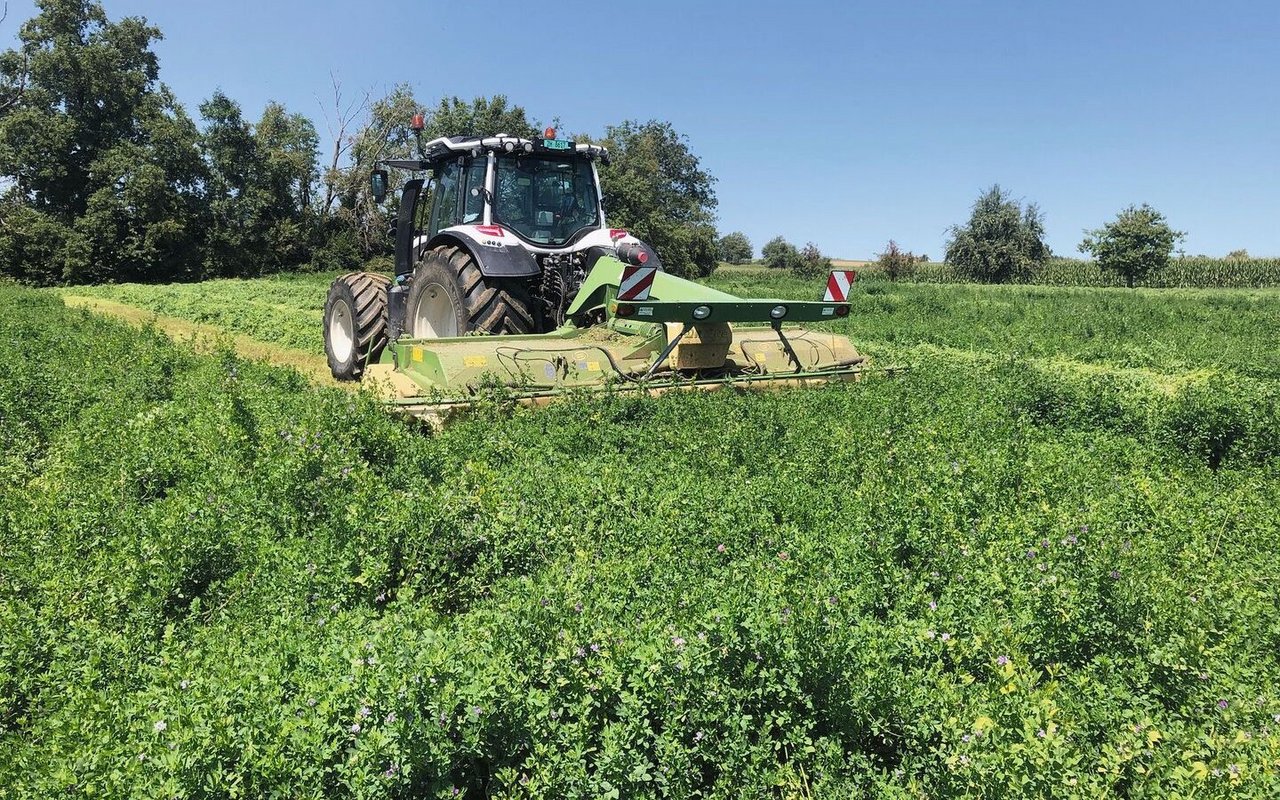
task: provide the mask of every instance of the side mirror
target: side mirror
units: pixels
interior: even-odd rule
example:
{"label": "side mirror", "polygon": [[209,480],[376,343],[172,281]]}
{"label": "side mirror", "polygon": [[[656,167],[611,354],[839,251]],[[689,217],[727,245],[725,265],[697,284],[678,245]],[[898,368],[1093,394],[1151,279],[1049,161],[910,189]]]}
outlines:
{"label": "side mirror", "polygon": [[381,203],[386,199],[388,188],[388,171],[379,169],[373,171],[371,175],[371,193],[376,203]]}

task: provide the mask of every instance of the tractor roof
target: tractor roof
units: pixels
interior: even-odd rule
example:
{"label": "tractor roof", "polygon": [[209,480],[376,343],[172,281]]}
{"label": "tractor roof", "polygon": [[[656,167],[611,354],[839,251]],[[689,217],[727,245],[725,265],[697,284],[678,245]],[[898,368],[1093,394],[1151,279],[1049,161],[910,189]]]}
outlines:
{"label": "tractor roof", "polygon": [[394,168],[428,170],[441,161],[460,155],[479,155],[484,152],[509,153],[539,153],[561,155],[572,154],[609,163],[608,149],[598,145],[579,143],[564,139],[533,138],[529,139],[502,134],[484,137],[471,137],[455,136],[433,139],[421,147],[422,159],[390,160],[383,162]]}

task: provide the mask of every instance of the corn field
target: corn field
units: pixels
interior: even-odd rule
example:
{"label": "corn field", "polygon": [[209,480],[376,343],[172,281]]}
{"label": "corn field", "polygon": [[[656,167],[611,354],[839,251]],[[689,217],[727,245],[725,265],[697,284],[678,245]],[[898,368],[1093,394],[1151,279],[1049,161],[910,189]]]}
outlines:
{"label": "corn field", "polygon": [[[1149,288],[1260,288],[1280,285],[1280,259],[1243,259],[1237,260],[1193,257],[1173,259],[1166,268],[1154,271],[1145,279],[1138,282],[1138,286]],[[1017,279],[1015,283],[1055,286],[1124,287],[1123,276],[1102,270],[1096,262],[1076,259],[1056,258],[1047,261],[1044,265]],[[951,265],[943,263],[919,264],[906,280],[919,283],[968,283],[973,281],[960,273]],[[866,278],[879,277],[873,266],[862,271]]]}

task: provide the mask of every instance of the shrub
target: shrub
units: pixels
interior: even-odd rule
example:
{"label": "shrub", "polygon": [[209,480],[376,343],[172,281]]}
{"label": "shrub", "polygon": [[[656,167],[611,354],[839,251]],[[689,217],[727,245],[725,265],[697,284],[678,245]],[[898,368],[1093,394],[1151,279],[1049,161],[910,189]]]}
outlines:
{"label": "shrub", "polygon": [[826,276],[831,270],[831,260],[822,254],[817,245],[809,241],[799,253],[798,261],[792,267],[793,273],[799,277],[806,278],[812,278]]}
{"label": "shrub", "polygon": [[[879,254],[877,262],[880,269],[889,280],[895,282],[901,278],[908,278],[915,270],[918,259],[911,253],[902,251],[894,240],[890,240],[884,252]],[[924,262],[924,258],[918,260]]]}

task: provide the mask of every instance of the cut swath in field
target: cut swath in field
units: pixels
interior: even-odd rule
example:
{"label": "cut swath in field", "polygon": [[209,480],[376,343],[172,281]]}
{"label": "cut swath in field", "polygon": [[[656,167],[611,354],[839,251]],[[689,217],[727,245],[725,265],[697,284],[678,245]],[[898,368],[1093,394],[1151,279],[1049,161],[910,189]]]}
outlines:
{"label": "cut swath in field", "polygon": [[214,352],[230,345],[239,356],[247,359],[295,369],[317,384],[335,386],[340,384],[330,376],[329,369],[324,357],[296,349],[274,345],[247,335],[230,331],[214,325],[161,314],[107,299],[65,293],[62,300],[68,307],[77,308],[121,320],[137,327],[152,326],[176,341],[204,353]]}

